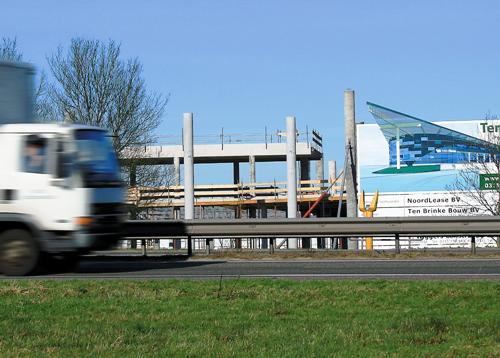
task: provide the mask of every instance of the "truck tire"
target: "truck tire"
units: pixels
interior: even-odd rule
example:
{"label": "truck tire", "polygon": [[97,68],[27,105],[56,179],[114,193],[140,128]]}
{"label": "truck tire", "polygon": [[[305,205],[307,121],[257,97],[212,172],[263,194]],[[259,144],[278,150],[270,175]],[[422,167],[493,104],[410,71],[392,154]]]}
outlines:
{"label": "truck tire", "polygon": [[11,229],[0,234],[0,272],[9,276],[23,276],[32,273],[36,268],[38,264],[40,256],[39,246],[33,236],[28,231],[20,229]]}

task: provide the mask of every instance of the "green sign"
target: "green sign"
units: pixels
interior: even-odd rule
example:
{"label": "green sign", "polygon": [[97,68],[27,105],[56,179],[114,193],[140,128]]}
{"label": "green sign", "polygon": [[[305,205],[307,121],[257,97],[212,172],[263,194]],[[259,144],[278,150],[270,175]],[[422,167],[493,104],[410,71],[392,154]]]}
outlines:
{"label": "green sign", "polygon": [[500,174],[480,174],[480,190],[496,190],[499,188]]}

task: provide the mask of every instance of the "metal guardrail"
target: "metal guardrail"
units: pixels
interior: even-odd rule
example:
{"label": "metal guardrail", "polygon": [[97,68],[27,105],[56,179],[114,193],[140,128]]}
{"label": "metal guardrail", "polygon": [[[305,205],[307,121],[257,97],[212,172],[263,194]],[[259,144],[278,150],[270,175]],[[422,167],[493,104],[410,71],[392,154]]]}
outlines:
{"label": "metal guardrail", "polygon": [[274,252],[274,239],[292,237],[350,237],[373,236],[381,237],[394,236],[396,253],[400,253],[400,236],[471,236],[471,251],[474,255],[476,251],[475,236],[498,236],[500,232],[500,217],[490,216],[460,217],[408,217],[380,218],[319,218],[297,219],[256,219],[210,220],[158,221],[128,221],[125,225],[125,235],[127,240],[142,240],[143,246],[143,254],[146,254],[145,239],[174,238],[188,238],[188,255],[192,254],[192,239],[201,238],[207,239],[207,249],[209,254],[210,249],[209,240],[215,238],[270,238],[270,252]]}
{"label": "metal guardrail", "polygon": [[500,235],[500,217],[490,216],[476,216],[462,217],[405,217],[383,218],[319,218],[297,219],[254,219],[210,220],[158,221],[128,221],[125,225],[125,233],[126,239],[168,238],[247,238],[320,237],[393,236],[495,236]]}
{"label": "metal guardrail", "polygon": [[476,251],[475,236],[500,236],[500,216],[474,216],[462,217],[406,217],[382,218],[318,218],[296,219],[249,219],[213,220],[157,221],[128,221],[125,225],[125,235],[128,240],[144,240],[154,238],[188,238],[188,255],[192,255],[192,239],[205,237],[209,254],[209,240],[215,238],[270,238],[270,251],[274,253],[274,242],[276,238],[321,237],[349,237],[374,236],[381,237],[394,236],[396,253],[400,253],[400,236],[471,236],[471,251],[474,255]]}

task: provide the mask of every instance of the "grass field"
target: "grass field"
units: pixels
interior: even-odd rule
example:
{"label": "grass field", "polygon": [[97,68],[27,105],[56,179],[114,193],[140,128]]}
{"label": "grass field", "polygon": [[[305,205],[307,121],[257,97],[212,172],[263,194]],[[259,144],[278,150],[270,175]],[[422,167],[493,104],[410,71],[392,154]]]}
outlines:
{"label": "grass field", "polygon": [[70,357],[77,355],[94,356],[188,356],[196,357],[247,356],[275,357],[374,356],[423,356],[448,357],[473,356],[500,357],[500,282],[428,281],[302,281],[268,280],[180,281],[0,281],[0,356],[31,356],[50,355]]}

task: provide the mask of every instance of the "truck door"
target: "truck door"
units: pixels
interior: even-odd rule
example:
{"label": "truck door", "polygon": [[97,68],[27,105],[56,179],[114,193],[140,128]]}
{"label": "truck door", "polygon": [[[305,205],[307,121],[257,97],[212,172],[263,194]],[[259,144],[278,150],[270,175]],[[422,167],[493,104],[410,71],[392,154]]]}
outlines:
{"label": "truck door", "polygon": [[22,143],[20,176],[22,184],[20,196],[21,202],[27,213],[31,214],[42,226],[44,230],[64,231],[72,229],[72,219],[75,216],[72,209],[75,206],[71,204],[72,194],[71,188],[65,181],[55,177],[55,170],[57,155],[57,149],[59,141],[54,135],[48,134],[44,135],[40,134],[34,135],[27,135],[22,138]]}

